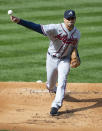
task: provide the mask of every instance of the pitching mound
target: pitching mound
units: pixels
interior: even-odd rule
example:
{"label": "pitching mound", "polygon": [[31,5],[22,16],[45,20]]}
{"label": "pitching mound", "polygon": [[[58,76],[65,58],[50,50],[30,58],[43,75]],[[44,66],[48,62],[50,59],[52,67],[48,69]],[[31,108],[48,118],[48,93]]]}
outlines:
{"label": "pitching mound", "polygon": [[17,131],[72,131],[72,130],[76,131],[98,130],[96,131],[102,130],[102,83],[93,84],[75,83],[71,83],[67,84],[67,87],[65,97],[63,104],[63,106],[59,111],[59,115],[54,117],[49,116],[50,108],[51,104],[55,96],[54,94],[50,94],[46,89],[45,83],[21,82],[1,82],[0,85],[0,129],[10,130]]}

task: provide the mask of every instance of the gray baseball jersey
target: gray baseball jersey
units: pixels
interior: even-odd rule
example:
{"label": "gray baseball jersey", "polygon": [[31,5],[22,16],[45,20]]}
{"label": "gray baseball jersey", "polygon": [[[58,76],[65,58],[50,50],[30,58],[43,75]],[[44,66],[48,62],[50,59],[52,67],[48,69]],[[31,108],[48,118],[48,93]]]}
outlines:
{"label": "gray baseball jersey", "polygon": [[61,58],[66,56],[70,57],[73,47],[77,47],[79,39],[80,39],[80,33],[75,26],[73,29],[74,30],[68,31],[68,30],[65,26],[65,24],[63,23],[60,24],[56,24],[42,25],[42,30],[46,37],[47,36],[48,36],[50,40],[50,44],[48,50],[48,52],[53,56],[57,56],[55,57]]}

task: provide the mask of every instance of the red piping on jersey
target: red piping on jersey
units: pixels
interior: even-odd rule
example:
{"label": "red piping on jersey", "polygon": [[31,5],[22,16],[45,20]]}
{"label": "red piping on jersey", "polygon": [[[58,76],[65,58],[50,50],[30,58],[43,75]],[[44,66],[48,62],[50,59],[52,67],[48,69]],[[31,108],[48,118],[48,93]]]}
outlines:
{"label": "red piping on jersey", "polygon": [[[57,36],[56,38],[60,39],[61,40],[64,42],[62,44],[58,51],[56,52],[56,54],[59,53],[61,49],[63,48],[64,44],[68,44],[68,46],[66,46],[66,48],[63,51],[61,55],[62,56],[64,53],[66,51],[69,45],[69,44],[76,44],[77,43],[77,39],[74,40],[73,36],[76,31],[76,28],[75,31],[71,34],[71,36],[69,40],[67,39],[68,38],[68,33],[64,29],[61,23],[61,26],[63,30],[66,33],[66,36],[61,37],[61,34],[58,35]],[[74,40],[74,43],[73,40]],[[67,37],[67,38],[66,38]],[[56,55],[55,56],[56,56]]]}
{"label": "red piping on jersey", "polygon": [[[71,35],[70,39],[73,39],[73,36],[76,31],[76,28],[75,30]],[[62,55],[61,53],[61,57],[67,49],[69,45],[67,46],[66,46],[65,50],[64,48]]]}
{"label": "red piping on jersey", "polygon": [[70,38],[73,39],[73,36],[76,31],[76,28],[75,31],[72,33]]}
{"label": "red piping on jersey", "polygon": [[[56,53],[59,53],[61,49],[64,45],[66,43],[63,42],[60,48]],[[60,24],[64,32],[65,32],[67,36],[68,38],[68,34],[64,29],[62,25],[63,24]],[[61,57],[63,55],[62,53]],[[68,49],[68,46],[67,47]]]}
{"label": "red piping on jersey", "polygon": [[67,49],[69,45],[67,46],[66,47],[63,51],[60,57],[64,54]]}
{"label": "red piping on jersey", "polygon": [[61,49],[63,46],[63,44],[62,44],[58,51],[55,53],[59,53]]}
{"label": "red piping on jersey", "polygon": [[68,37],[68,34],[64,29],[62,25],[63,24],[60,24],[62,28],[67,35]]}

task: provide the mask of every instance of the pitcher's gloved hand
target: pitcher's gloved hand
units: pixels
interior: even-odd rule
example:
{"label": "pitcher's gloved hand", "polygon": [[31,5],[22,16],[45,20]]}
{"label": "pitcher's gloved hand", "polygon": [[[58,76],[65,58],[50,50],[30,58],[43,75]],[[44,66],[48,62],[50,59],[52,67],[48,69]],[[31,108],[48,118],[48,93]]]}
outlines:
{"label": "pitcher's gloved hand", "polygon": [[79,66],[80,64],[80,60],[78,52],[76,48],[74,48],[72,52],[71,57],[70,66],[73,68],[75,68]]}

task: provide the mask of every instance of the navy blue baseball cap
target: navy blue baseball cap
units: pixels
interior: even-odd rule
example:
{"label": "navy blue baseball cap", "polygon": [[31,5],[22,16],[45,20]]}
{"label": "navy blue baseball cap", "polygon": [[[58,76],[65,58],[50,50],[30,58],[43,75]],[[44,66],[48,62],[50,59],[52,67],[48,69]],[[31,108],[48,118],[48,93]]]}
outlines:
{"label": "navy blue baseball cap", "polygon": [[64,18],[67,19],[72,18],[76,18],[76,15],[74,10],[66,10],[64,13]]}

